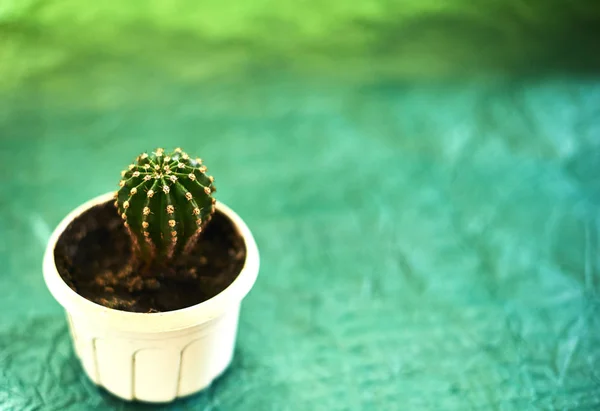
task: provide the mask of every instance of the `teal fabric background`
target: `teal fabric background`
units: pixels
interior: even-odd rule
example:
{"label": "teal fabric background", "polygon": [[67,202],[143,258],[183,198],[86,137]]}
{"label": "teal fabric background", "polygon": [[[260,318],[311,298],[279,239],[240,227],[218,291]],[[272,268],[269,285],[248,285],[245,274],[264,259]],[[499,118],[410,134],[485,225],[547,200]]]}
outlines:
{"label": "teal fabric background", "polygon": [[[196,10],[183,1],[160,7],[158,2],[140,8],[114,2],[84,7],[68,1],[0,2],[0,169],[4,177],[0,192],[0,410],[172,409],[177,410],[596,410],[600,408],[600,177],[600,87],[593,41],[599,30],[598,8],[591,2],[489,2],[472,11],[465,1],[407,3],[404,8],[371,1],[359,6],[309,2],[299,11],[288,2],[234,2]],[[125,403],[97,389],[86,379],[72,350],[62,310],[46,291],[41,272],[41,258],[50,232],[66,213],[89,198],[116,188],[120,170],[140,152],[158,146],[181,146],[203,157],[217,180],[218,198],[238,211],[255,233],[263,259],[259,280],[243,306],[237,352],[232,369],[205,392],[164,407]]]}

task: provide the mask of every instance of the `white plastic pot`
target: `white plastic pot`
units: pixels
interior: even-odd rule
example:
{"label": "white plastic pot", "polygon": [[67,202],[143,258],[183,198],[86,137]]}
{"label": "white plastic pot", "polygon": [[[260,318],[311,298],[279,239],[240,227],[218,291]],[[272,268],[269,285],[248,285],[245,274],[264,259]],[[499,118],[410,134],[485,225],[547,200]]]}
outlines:
{"label": "white plastic pot", "polygon": [[166,402],[195,393],[209,386],[214,379],[224,372],[232,360],[236,338],[240,304],[255,282],[259,267],[259,255],[255,241],[248,227],[236,213],[221,203],[217,203],[216,208],[231,220],[244,240],[246,248],[246,260],[242,270],[233,283],[216,296],[202,303],[184,309],[160,313],[134,313],[107,308],[89,301],[75,292],[63,281],[56,268],[54,257],[54,250],[59,237],[73,220],[85,211],[95,206],[112,200],[112,192],[91,200],[74,210],[60,223],[51,236],[43,261],[44,278],[49,290],[66,311],[75,350],[82,363],[84,370],[92,381],[122,399],[150,402]]}

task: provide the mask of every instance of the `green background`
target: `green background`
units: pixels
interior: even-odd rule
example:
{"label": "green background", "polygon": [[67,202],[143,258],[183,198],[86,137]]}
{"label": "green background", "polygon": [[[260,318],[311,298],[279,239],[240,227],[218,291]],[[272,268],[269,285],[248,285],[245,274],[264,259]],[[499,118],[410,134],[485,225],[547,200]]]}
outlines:
{"label": "green background", "polygon": [[163,408],[178,410],[596,410],[600,408],[600,70],[600,8],[595,1],[451,1],[389,2],[230,0],[212,4],[193,1],[102,2],[0,0],[0,227],[0,410],[164,409],[124,403],[95,388],[83,374],[71,348],[64,316],[45,288],[41,272],[41,258],[51,230],[67,212],[88,199],[117,187],[120,169],[144,149],[181,146],[204,159],[217,180],[218,198],[238,211],[253,230],[262,255],[260,278],[243,306],[236,357],[230,371],[205,392]]}

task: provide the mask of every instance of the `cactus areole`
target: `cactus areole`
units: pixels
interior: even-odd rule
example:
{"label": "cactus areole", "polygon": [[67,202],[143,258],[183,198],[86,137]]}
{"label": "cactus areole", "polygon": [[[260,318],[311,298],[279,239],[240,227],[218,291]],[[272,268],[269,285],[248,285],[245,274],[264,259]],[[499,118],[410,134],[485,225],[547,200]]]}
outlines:
{"label": "cactus areole", "polygon": [[204,227],[215,211],[215,199],[211,196],[215,191],[214,178],[206,174],[208,170],[200,158],[192,158],[178,147],[170,153],[159,147],[153,152],[140,154],[134,163],[121,172],[120,188],[115,194],[115,206],[131,238],[134,254],[147,263],[165,263],[192,249]]}

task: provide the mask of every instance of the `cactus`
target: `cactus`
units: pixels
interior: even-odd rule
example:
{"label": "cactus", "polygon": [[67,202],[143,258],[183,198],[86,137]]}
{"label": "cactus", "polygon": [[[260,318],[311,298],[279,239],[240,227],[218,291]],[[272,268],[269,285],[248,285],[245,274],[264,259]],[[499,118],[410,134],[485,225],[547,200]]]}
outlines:
{"label": "cactus", "polygon": [[171,153],[166,153],[161,147],[151,154],[143,153],[138,156],[135,163],[128,166],[128,169],[121,172],[120,188],[115,194],[115,205],[131,238],[135,254],[147,262],[169,260],[190,250],[197,241],[199,235],[215,211],[215,199],[211,196],[215,190],[213,177],[206,174],[207,169],[200,158],[192,159],[178,147]]}

